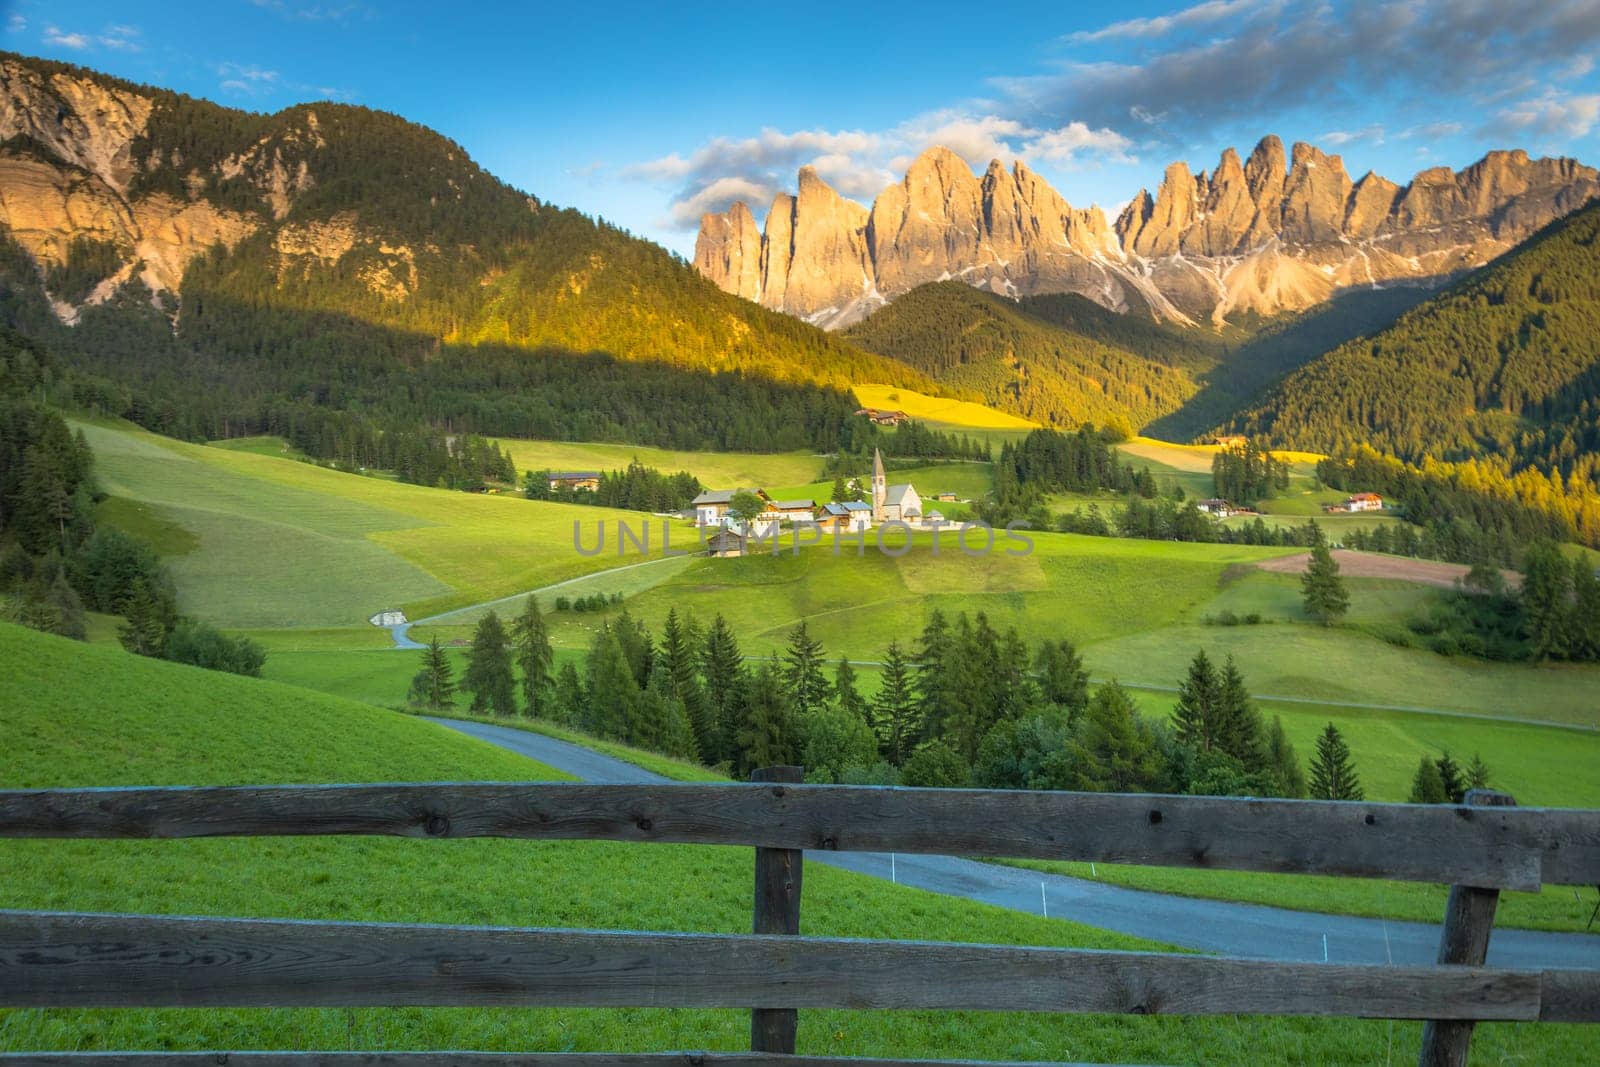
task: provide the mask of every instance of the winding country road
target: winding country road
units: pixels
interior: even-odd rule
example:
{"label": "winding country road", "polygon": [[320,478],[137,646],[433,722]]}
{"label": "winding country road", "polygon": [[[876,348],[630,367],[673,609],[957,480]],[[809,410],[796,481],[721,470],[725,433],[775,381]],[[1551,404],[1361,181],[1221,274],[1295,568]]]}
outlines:
{"label": "winding country road", "polygon": [[[895,881],[900,884],[1035,914],[1046,904],[1049,916],[1201,951],[1271,959],[1379,964],[1432,964],[1440,941],[1438,927],[1427,924],[1330,915],[1154,893],[954,857],[809,851],[807,860]],[[437,719],[439,724],[518,753],[586,781],[601,783],[648,783],[668,780],[630,763],[536,733],[489,724]],[[1600,936],[1497,928],[1491,941],[1488,963],[1512,968],[1600,968]]]}

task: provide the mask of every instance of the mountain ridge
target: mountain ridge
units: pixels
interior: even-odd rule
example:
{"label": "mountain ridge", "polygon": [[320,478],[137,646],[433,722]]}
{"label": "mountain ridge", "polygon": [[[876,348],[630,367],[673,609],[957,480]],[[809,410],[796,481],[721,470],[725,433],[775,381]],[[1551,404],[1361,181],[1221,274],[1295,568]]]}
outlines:
{"label": "mountain ridge", "polygon": [[56,321],[70,328],[91,311],[128,313],[145,304],[181,336],[192,311],[184,280],[198,267],[242,304],[355,315],[368,322],[456,345],[500,344],[535,352],[607,353],[616,358],[712,373],[733,373],[844,390],[854,381],[883,379],[930,392],[936,387],[913,369],[850,347],[803,324],[725,295],[665,249],[517,190],[477,166],[458,143],[392,114],[343,104],[300,104],[269,114],[242,111],[53,61],[0,52],[0,231],[31,266],[12,281],[44,293]]}
{"label": "mountain ridge", "polygon": [[911,162],[902,181],[887,187],[868,208],[838,195],[810,166],[800,168],[798,194],[778,193],[761,232],[745,202],[703,216],[694,257],[695,268],[729,292],[832,329],[848,325],[922,283],[953,279],[1011,298],[1072,291],[1119,312],[1142,306],[1170,321],[1218,325],[1241,313],[1266,316],[1313,307],[1350,288],[1439,284],[1488,261],[1600,193],[1600,172],[1568,158],[1531,158],[1521,149],[1494,151],[1460,171],[1426,168],[1403,187],[1371,172],[1352,182],[1340,157],[1299,141],[1288,154],[1277,136],[1268,136],[1244,159],[1228,147],[1213,170],[1193,173],[1185,162],[1170,163],[1154,196],[1141,188],[1111,224],[1098,207],[1076,208],[1018,159],[1009,171],[994,159],[980,177],[950,149],[934,145]]}

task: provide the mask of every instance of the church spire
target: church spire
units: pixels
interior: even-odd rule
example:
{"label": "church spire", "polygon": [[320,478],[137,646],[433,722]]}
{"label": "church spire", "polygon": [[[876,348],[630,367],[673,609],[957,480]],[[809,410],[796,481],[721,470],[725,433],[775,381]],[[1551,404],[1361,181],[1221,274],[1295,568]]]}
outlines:
{"label": "church spire", "polygon": [[884,519],[884,512],[886,500],[886,477],[880,450],[875,447],[873,461],[872,488],[872,507],[873,519],[875,523],[882,523]]}

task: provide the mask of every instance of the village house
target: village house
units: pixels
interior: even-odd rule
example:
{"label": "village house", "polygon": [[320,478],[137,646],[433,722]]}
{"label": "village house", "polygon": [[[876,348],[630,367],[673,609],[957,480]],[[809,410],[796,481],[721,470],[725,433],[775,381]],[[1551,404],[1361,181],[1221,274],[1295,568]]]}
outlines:
{"label": "village house", "polygon": [[934,499],[939,502],[955,502],[958,498],[956,493],[949,491],[944,491],[935,494]]}
{"label": "village house", "polygon": [[908,413],[897,409],[893,410],[868,408],[862,408],[856,410],[855,415],[866,417],[876,425],[896,426],[909,419]]}
{"label": "village house", "polygon": [[1225,518],[1234,513],[1235,509],[1228,501],[1218,498],[1212,498],[1196,502],[1196,510],[1220,518]]}
{"label": "village house", "polygon": [[691,502],[695,524],[703,527],[723,525],[733,498],[739,492],[752,492],[770,506],[772,502],[764,490],[726,489],[728,490],[708,490],[695,497]]}
{"label": "village house", "polygon": [[763,517],[772,517],[782,522],[796,523],[813,521],[815,517],[815,502],[809,498],[783,501],[769,501]]}
{"label": "village house", "polygon": [[551,491],[563,489],[598,491],[601,476],[599,471],[552,471],[547,473],[548,487]]}
{"label": "village house", "polygon": [[1225,449],[1241,447],[1246,444],[1247,438],[1243,435],[1221,435],[1213,438],[1213,443],[1218,446]]}
{"label": "village house", "polygon": [[1344,503],[1345,509],[1352,512],[1380,510],[1384,507],[1383,500],[1380,494],[1369,492],[1361,492],[1348,497]]}
{"label": "village house", "polygon": [[816,510],[815,521],[826,531],[836,531],[842,533],[853,533],[864,532],[872,527],[872,506],[863,502],[850,501],[827,503]]}

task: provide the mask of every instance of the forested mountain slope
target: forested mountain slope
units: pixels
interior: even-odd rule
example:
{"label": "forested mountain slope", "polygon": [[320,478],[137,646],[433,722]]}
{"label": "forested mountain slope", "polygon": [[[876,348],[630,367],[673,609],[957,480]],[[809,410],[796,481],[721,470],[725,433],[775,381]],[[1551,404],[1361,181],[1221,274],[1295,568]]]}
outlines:
{"label": "forested mountain slope", "polygon": [[920,286],[840,334],[859,346],[907,362],[948,388],[974,393],[988,403],[1038,420],[1073,426],[1086,418],[1099,424],[1116,415],[1135,429],[1177,441],[1201,435],[1229,416],[1276,379],[1355,336],[1387,326],[1426,295],[1415,289],[1352,292],[1308,312],[1214,329],[1158,322],[1147,310],[1111,311],[1078,294],[1048,294],[1011,301],[953,281]]}
{"label": "forested mountain slope", "polygon": [[1362,442],[1411,461],[1479,459],[1510,472],[1532,467],[1559,474],[1573,492],[1600,492],[1600,203],[1592,203],[1474,275],[1402,316],[1392,327],[1338,347],[1290,375],[1229,425],[1234,431],[1260,435],[1275,443],[1335,453]]}
{"label": "forested mountain slope", "polygon": [[1025,313],[1015,302],[951,281],[919,286],[841,334],[860,347],[906,362],[947,387],[976,395],[984,402],[1041,422],[1075,427],[1084,420],[1102,424],[1114,418],[1134,429],[1179,407],[1196,386],[1177,360],[1194,353],[1176,342],[1168,352],[1135,353],[1117,343],[1059,328]]}
{"label": "forested mountain slope", "polygon": [[792,447],[794,442],[707,436],[708,413],[788,428],[837,421],[853,381],[885,381],[930,390],[926,376],[720,291],[674,255],[613,227],[542,203],[493,178],[448,139],[390,114],[326,102],[255,115],[48,61],[3,54],[0,60],[0,232],[5,241],[3,309],[8,321],[44,339],[77,366],[162,398],[180,432],[210,436],[264,429],[268,412],[305,402],[497,432],[576,436],[610,432],[663,443]]}

